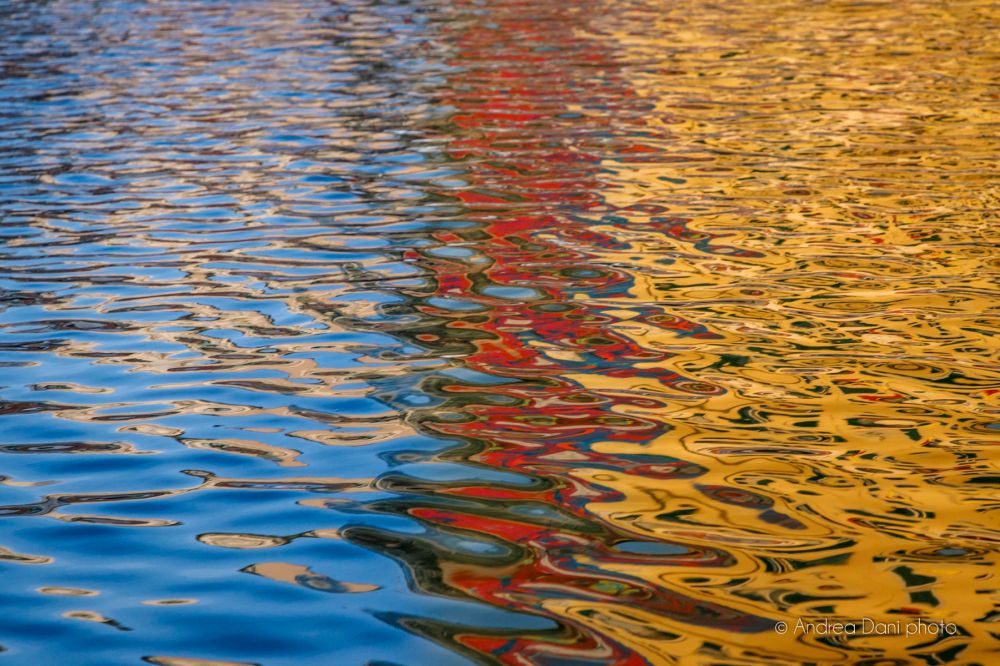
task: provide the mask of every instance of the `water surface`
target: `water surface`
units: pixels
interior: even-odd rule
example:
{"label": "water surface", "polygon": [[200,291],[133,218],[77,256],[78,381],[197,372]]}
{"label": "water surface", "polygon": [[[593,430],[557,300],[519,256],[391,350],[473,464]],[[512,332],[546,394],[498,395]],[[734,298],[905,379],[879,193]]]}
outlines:
{"label": "water surface", "polygon": [[[0,428],[1,660],[27,664],[210,666],[220,664],[530,664],[989,663],[996,659],[1000,356],[995,5],[978,0],[947,2],[463,1],[165,0],[158,2],[57,0],[0,5]],[[774,632],[775,623],[820,619],[953,622],[954,636],[827,636]]]}

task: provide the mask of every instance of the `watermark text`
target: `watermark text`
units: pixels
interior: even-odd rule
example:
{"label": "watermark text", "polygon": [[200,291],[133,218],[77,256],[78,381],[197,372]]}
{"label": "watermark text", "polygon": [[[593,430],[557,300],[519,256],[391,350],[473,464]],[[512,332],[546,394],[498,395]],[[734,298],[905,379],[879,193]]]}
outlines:
{"label": "watermark text", "polygon": [[775,632],[781,634],[827,636],[948,636],[960,633],[956,624],[943,621],[934,621],[922,618],[912,618],[887,621],[870,618],[861,618],[847,621],[830,618],[806,619],[801,618],[791,623],[780,621],[775,624]]}

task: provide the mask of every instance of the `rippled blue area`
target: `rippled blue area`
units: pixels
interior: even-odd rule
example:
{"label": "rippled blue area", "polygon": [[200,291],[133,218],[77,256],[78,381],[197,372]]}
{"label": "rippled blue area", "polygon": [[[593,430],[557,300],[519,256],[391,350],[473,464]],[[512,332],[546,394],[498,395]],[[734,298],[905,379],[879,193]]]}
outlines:
{"label": "rippled blue area", "polygon": [[[434,3],[221,1],[7,3],[0,10],[4,67],[0,98],[0,198],[2,202],[0,401],[3,537],[0,643],[16,663],[108,665],[165,657],[293,664],[464,663],[466,659],[404,629],[393,617],[453,618],[478,627],[546,629],[553,623],[467,600],[416,593],[406,568],[338,535],[348,525],[437,538],[409,517],[364,510],[365,503],[395,495],[377,482],[388,471],[416,480],[480,479],[526,485],[519,474],[431,460],[456,442],[412,430],[404,411],[433,401],[416,387],[426,374],[449,371],[449,359],[431,357],[391,333],[408,318],[383,309],[405,301],[398,289],[424,285],[423,272],[402,257],[408,249],[428,246],[428,231],[464,226],[453,205],[430,193],[460,186],[461,170],[446,163],[433,128],[449,111],[433,97],[450,65],[434,33],[447,9]],[[449,547],[487,556],[500,546],[465,540]],[[355,319],[385,325],[386,333],[350,326]]]}

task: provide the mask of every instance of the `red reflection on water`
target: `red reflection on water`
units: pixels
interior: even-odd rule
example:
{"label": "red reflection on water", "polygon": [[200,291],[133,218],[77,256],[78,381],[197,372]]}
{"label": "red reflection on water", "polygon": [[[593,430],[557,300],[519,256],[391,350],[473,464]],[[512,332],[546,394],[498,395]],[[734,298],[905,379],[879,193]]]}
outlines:
{"label": "red reflection on water", "polygon": [[[445,386],[450,393],[470,393],[465,422],[434,424],[440,433],[487,442],[474,461],[554,479],[556,488],[545,494],[479,486],[441,490],[452,494],[512,501],[531,499],[557,505],[592,523],[600,519],[586,510],[590,501],[615,501],[616,491],[573,474],[578,467],[663,481],[691,479],[705,472],[699,465],[665,456],[617,454],[592,449],[594,442],[646,443],[665,432],[666,425],[617,413],[615,407],[655,405],[655,398],[585,389],[566,375],[592,373],[607,377],[644,377],[655,384],[693,393],[712,393],[718,389],[686,379],[658,365],[672,355],[640,346],[611,327],[623,319],[608,302],[627,294],[630,275],[598,260],[595,251],[624,248],[615,238],[588,229],[589,217],[630,213],[610,207],[601,196],[600,162],[609,155],[640,159],[656,149],[622,139],[621,125],[642,124],[627,84],[621,80],[605,44],[573,35],[584,28],[590,7],[537,6],[500,5],[453,33],[457,70],[446,89],[456,92],[443,102],[457,109],[449,155],[466,166],[466,189],[441,192],[464,203],[466,217],[478,223],[474,232],[440,232],[434,237],[444,245],[472,246],[491,261],[479,267],[439,260],[420,260],[436,273],[438,296],[484,305],[483,315],[473,322],[455,316],[449,328],[488,331],[493,339],[478,340],[463,364],[484,373],[528,380],[488,389],[514,406],[474,401],[481,388]],[[513,609],[553,615],[547,601],[581,608],[556,616],[572,629],[573,639],[509,638],[466,634],[455,638],[470,648],[492,654],[507,663],[648,663],[644,657],[576,618],[608,604],[626,604],[652,614],[692,624],[722,626],[734,631],[760,631],[773,625],[762,619],[698,600],[615,571],[615,565],[651,560],[613,550],[600,539],[524,522],[432,509],[413,509],[411,514],[424,520],[500,537],[529,548],[533,555],[506,572],[451,568],[446,582],[472,596]],[[714,334],[661,308],[630,303],[629,319],[697,338]],[[723,551],[684,551],[660,560],[675,565],[722,566],[732,559]],[[612,525],[603,525],[613,542],[637,538]],[[684,220],[668,219],[664,231],[679,236],[685,233]]]}

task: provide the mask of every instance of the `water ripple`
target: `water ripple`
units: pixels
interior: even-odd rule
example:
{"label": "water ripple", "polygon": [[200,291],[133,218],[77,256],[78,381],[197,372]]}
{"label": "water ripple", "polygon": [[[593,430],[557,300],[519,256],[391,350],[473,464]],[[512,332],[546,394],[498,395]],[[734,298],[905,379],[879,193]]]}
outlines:
{"label": "water ripple", "polygon": [[[548,664],[987,663],[995,648],[996,474],[1000,380],[995,153],[994,7],[979,0],[949,3],[539,2],[249,0],[240,3],[58,0],[0,6],[0,354],[1,568],[9,577],[0,647],[18,663],[213,665],[464,663]],[[774,633],[776,621],[950,621],[956,635],[855,637]]]}

